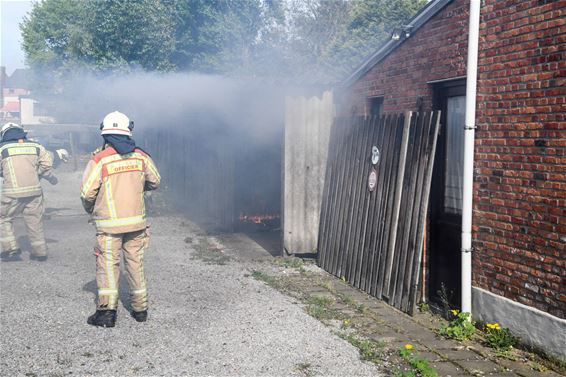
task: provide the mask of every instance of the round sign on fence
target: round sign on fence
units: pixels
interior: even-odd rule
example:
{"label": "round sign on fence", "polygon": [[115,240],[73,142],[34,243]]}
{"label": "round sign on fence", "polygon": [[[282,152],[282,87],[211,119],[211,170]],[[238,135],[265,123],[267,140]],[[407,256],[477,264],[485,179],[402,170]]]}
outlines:
{"label": "round sign on fence", "polygon": [[377,146],[373,146],[372,149],[372,160],[371,160],[373,165],[375,165],[379,162],[380,156],[380,152]]}
{"label": "round sign on fence", "polygon": [[372,168],[369,175],[368,180],[368,188],[370,192],[373,192],[375,189],[377,185],[377,174],[376,170]]}

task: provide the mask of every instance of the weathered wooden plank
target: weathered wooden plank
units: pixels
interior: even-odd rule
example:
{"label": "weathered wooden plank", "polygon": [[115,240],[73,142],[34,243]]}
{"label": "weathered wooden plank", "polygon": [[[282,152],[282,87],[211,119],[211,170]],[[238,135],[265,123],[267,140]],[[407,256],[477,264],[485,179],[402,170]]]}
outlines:
{"label": "weathered wooden plank", "polygon": [[428,137],[429,142],[426,149],[424,166],[426,166],[425,173],[423,179],[421,197],[421,207],[416,221],[418,229],[417,230],[415,251],[411,276],[410,289],[408,295],[408,303],[406,311],[413,316],[415,311],[416,305],[419,276],[421,273],[421,264],[423,248],[425,236],[426,219],[428,211],[428,207],[433,171],[438,136],[440,128],[440,112],[436,111],[430,118],[430,125]]}
{"label": "weathered wooden plank", "polygon": [[360,273],[363,277],[364,282],[363,286],[366,291],[371,292],[372,286],[372,278],[375,273],[375,262],[379,259],[380,251],[375,248],[375,244],[379,231],[380,219],[379,214],[382,209],[383,194],[386,183],[385,178],[388,170],[387,163],[391,158],[387,154],[388,149],[387,146],[393,128],[391,123],[395,122],[396,117],[390,115],[380,119],[378,124],[374,125],[379,129],[373,136],[372,144],[377,146],[380,154],[380,162],[376,165],[377,177],[377,186],[368,204],[369,217],[365,225],[363,243],[363,248],[365,251],[365,260],[363,268]]}
{"label": "weathered wooden plank", "polygon": [[353,282],[354,286],[359,286],[356,282],[357,275],[352,272],[352,265],[356,263],[357,255],[360,251],[354,247],[354,243],[359,230],[357,218],[360,211],[361,199],[367,186],[363,184],[367,179],[364,169],[368,159],[368,145],[371,141],[369,139],[369,135],[371,119],[366,117],[361,122],[360,127],[360,134],[357,138],[356,149],[352,169],[353,174],[352,181],[352,190],[348,200],[353,204],[349,210],[347,237],[345,248],[347,251],[348,258],[346,260],[344,275],[348,280]]}
{"label": "weathered wooden plank", "polygon": [[355,155],[358,144],[359,134],[360,129],[358,120],[353,124],[352,133],[348,141],[349,145],[345,158],[345,164],[342,190],[340,190],[340,207],[341,209],[338,216],[341,220],[337,232],[336,251],[338,256],[336,266],[335,276],[344,277],[345,263],[348,257],[345,246],[348,236],[347,232],[350,212],[349,210],[352,206],[352,202],[350,198],[353,184],[352,164],[355,159]]}
{"label": "weathered wooden plank", "polygon": [[[374,167],[371,161],[372,147],[376,144],[379,148],[380,136],[384,129],[385,118],[371,118],[370,122],[368,126],[370,130],[365,150],[362,181],[360,189],[363,195],[361,203],[361,210],[359,210],[356,226],[359,230],[354,241],[354,247],[357,251],[356,262],[353,267],[356,278],[355,285],[365,290],[367,283],[367,275],[370,250],[364,247],[365,236],[368,231],[369,224],[368,217],[370,213],[371,199],[377,197],[377,191],[370,192],[368,188],[368,179],[370,172]],[[373,221],[373,216],[369,219]],[[375,167],[377,169],[379,165]]]}
{"label": "weathered wooden plank", "polygon": [[399,227],[398,238],[396,244],[396,249],[397,260],[395,266],[395,273],[389,294],[392,300],[392,305],[396,307],[400,307],[407,261],[412,251],[408,249],[409,241],[409,236],[411,229],[412,219],[414,208],[419,206],[420,203],[416,201],[415,192],[418,180],[418,165],[421,155],[421,147],[423,140],[423,121],[424,117],[420,116],[415,116],[412,121],[410,136],[411,141],[407,154],[407,163],[403,187],[403,200],[402,211],[403,215],[399,223]]}

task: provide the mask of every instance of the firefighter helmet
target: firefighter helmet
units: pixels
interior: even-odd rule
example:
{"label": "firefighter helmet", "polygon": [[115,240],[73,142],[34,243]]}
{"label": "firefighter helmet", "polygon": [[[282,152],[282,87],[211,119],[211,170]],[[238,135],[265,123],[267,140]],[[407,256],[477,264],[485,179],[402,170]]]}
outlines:
{"label": "firefighter helmet", "polygon": [[0,132],[0,139],[4,139],[3,138],[5,134],[9,129],[18,128],[22,130],[23,130],[23,126],[20,125],[12,122],[8,122],[1,127]]}
{"label": "firefighter helmet", "polygon": [[124,135],[131,136],[134,126],[134,122],[129,119],[126,115],[117,111],[115,111],[108,114],[104,117],[103,121],[100,125],[101,135],[110,134]]}

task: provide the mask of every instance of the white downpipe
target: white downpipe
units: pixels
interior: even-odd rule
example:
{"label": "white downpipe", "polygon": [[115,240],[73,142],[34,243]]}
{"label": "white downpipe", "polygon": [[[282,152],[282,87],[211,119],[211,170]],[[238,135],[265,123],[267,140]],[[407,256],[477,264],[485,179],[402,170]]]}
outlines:
{"label": "white downpipe", "polygon": [[461,308],[462,312],[472,312],[472,234],[473,182],[474,150],[475,134],[476,105],[477,89],[477,72],[480,18],[480,0],[470,0],[469,27],[467,69],[466,92],[465,127],[464,156],[463,181],[462,221],[461,274],[462,296]]}

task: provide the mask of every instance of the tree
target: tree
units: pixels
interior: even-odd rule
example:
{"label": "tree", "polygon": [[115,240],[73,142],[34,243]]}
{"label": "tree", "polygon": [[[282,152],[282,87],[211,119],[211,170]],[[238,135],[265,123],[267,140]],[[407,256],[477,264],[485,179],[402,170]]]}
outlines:
{"label": "tree", "polygon": [[340,0],[190,0],[45,0],[35,4],[31,12],[22,24],[23,46],[29,65],[39,70],[46,69],[54,79],[70,75],[75,70],[96,72],[121,71],[140,69],[151,71],[192,71],[242,76],[262,76],[291,79],[295,81],[311,83],[333,83],[348,75],[369,54],[376,50],[394,27],[403,23],[425,4],[427,0],[368,0],[362,1]]}
{"label": "tree", "polygon": [[174,27],[169,8],[163,2],[156,0],[89,1],[85,0],[47,0],[35,4],[29,16],[25,18],[21,26],[23,39],[23,48],[30,67],[63,73],[77,68],[98,71],[139,67],[148,70],[171,70],[170,57],[175,46]]}
{"label": "tree", "polygon": [[304,60],[303,71],[295,71],[299,77],[306,77],[318,82],[332,83],[340,80],[353,71],[367,56],[375,51],[389,36],[394,27],[401,25],[409,19],[421,8],[426,4],[427,0],[372,0],[358,1],[338,0],[334,1],[312,0],[297,0],[292,3],[292,8],[290,12],[293,16],[293,31],[290,42],[294,46],[292,51]]}

